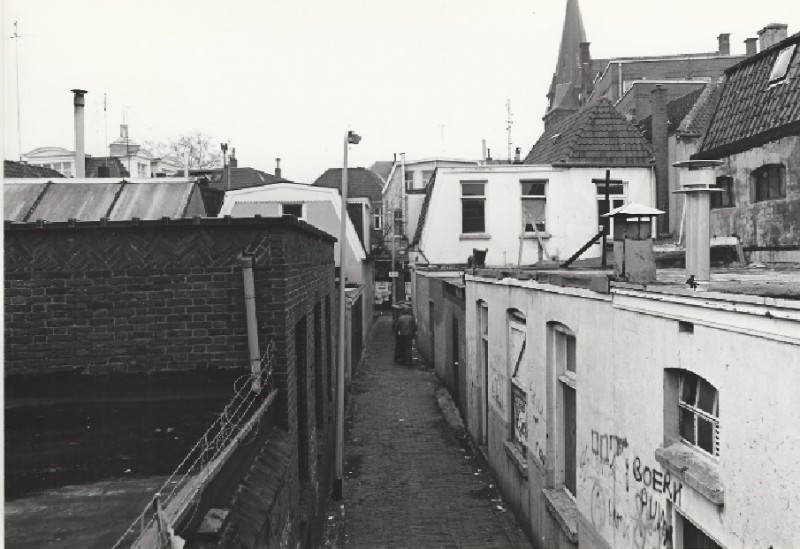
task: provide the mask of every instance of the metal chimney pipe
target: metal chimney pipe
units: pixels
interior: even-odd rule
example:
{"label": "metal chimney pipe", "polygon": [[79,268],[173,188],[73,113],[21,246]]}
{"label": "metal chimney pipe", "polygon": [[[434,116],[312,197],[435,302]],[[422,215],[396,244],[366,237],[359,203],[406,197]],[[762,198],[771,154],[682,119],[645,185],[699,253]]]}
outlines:
{"label": "metal chimney pipe", "polygon": [[486,162],[487,158],[487,148],[486,139],[482,139],[482,154],[481,158],[484,163]]}
{"label": "metal chimney pipe", "polygon": [[280,158],[275,159],[276,163],[275,174],[274,174],[276,178],[280,180],[282,177],[282,171],[280,165]]}
{"label": "metal chimney pipe", "polygon": [[75,173],[77,178],[85,178],[85,154],[84,131],[84,116],[85,98],[86,90],[76,89],[72,89],[73,94],[74,114],[75,148]]}
{"label": "metal chimney pipe", "polygon": [[686,214],[686,273],[696,290],[701,291],[707,290],[710,278],[710,193],[721,191],[714,187],[716,182],[715,167],[720,165],[723,161],[715,160],[689,160],[672,164],[677,168],[681,189],[674,192],[685,194]]}

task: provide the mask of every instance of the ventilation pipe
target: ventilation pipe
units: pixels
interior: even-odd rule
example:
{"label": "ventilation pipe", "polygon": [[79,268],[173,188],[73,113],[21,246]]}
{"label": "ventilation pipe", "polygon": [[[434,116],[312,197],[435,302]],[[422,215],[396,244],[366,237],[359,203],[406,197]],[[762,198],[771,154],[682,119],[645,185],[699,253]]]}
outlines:
{"label": "ventilation pipe", "polygon": [[281,158],[276,158],[275,160],[276,164],[275,171],[275,177],[280,180],[282,177],[282,171],[280,165]]}
{"label": "ventilation pipe", "polygon": [[240,262],[242,270],[244,285],[244,292],[248,341],[249,357],[251,367],[252,381],[252,391],[258,393],[261,389],[261,367],[256,315],[255,292],[253,269],[253,258],[248,256],[241,258]]}
{"label": "ventilation pipe", "polygon": [[84,116],[85,98],[86,90],[76,89],[72,89],[74,109],[75,152],[75,173],[77,178],[85,178],[85,153],[84,130]]}
{"label": "ventilation pipe", "polygon": [[674,192],[685,194],[686,216],[685,220],[686,226],[686,264],[687,284],[699,291],[707,290],[710,278],[710,193],[721,191],[715,188],[715,167],[720,165],[723,161],[715,160],[691,160],[674,163],[674,167],[678,168],[678,174],[681,189]]}

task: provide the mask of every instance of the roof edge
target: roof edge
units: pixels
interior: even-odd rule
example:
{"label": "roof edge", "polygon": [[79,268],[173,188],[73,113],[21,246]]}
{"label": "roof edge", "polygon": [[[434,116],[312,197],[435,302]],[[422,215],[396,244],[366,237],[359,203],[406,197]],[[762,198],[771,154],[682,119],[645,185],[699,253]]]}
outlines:
{"label": "roof edge", "polygon": [[798,120],[746,138],[711,149],[701,151],[692,155],[691,159],[703,160],[708,159],[718,159],[747,151],[748,150],[785,137],[800,137],[800,120]]}

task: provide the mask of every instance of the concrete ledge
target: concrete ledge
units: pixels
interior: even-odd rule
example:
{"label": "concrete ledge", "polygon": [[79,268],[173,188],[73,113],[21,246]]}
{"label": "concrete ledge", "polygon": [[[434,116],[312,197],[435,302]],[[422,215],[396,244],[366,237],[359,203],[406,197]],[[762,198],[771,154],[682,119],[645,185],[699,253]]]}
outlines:
{"label": "concrete ledge", "polygon": [[487,233],[462,233],[459,237],[460,240],[491,240],[491,235]]}
{"label": "concrete ledge", "polygon": [[719,506],[724,505],[724,487],[720,479],[716,464],[712,463],[684,444],[676,443],[664,448],[655,449],[655,459],[666,469],[685,484],[689,486],[713,503]]}
{"label": "concrete ledge", "polygon": [[566,537],[573,543],[578,544],[578,511],[576,502],[562,489],[545,489],[542,491],[545,498],[548,511],[555,517]]}
{"label": "concrete ledge", "polygon": [[506,453],[519,471],[523,478],[528,479],[528,467],[526,458],[520,451],[516,444],[510,441],[506,441],[504,444],[504,448]]}

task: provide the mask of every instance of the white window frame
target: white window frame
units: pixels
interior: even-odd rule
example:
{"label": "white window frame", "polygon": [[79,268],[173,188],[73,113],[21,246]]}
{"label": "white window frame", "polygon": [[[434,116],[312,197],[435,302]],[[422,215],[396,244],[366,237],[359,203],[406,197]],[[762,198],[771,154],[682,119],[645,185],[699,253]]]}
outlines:
{"label": "white window frame", "polygon": [[[537,228],[539,233],[546,232],[548,228],[547,215],[547,197],[549,186],[549,180],[545,179],[520,179],[520,185],[522,226],[523,230],[526,234],[535,234],[536,231],[529,231],[528,232],[524,214],[525,210],[524,203],[529,200],[532,201],[544,201],[544,220],[542,228]],[[532,195],[523,194],[523,185],[527,183],[542,184],[545,190],[540,194]]]}
{"label": "white window frame", "polygon": [[382,217],[383,215],[382,208],[376,207],[373,213],[373,230],[383,230],[383,221]]}
{"label": "white window frame", "polygon": [[306,221],[307,211],[305,203],[301,202],[296,202],[289,201],[281,203],[281,215],[294,215],[285,213],[284,208],[286,206],[301,206],[301,215],[298,220]]}
{"label": "white window frame", "polygon": [[[577,495],[577,471],[578,467],[577,458],[577,363],[573,371],[568,369],[569,356],[569,337],[575,341],[575,355],[576,362],[577,340],[575,333],[567,327],[561,324],[553,324],[552,328],[553,340],[553,362],[557,383],[557,421],[555,427],[556,451],[557,456],[555,485],[576,501]],[[567,485],[566,456],[566,400],[565,393],[567,389],[574,392],[575,400],[576,442],[575,455],[573,459],[575,467],[575,493],[571,492]]]}
{"label": "white window frame", "polygon": [[[694,449],[715,460],[719,460],[719,390],[713,385],[702,377],[688,370],[680,370],[678,380],[678,436],[680,440]],[[698,434],[698,417],[709,421],[713,426],[713,452],[709,452],[697,444]],[[697,406],[700,392],[699,385],[701,381],[706,383],[715,391],[714,398],[713,409],[717,416],[710,414]],[[696,377],[698,381],[695,391],[694,403],[688,403],[683,400],[683,388],[686,374]],[[694,436],[695,440],[689,440],[683,437],[681,426],[682,409],[692,414],[694,423],[693,428]]]}
{"label": "white window frame", "polygon": [[[474,234],[485,234],[487,225],[486,204],[486,190],[487,180],[460,180],[461,192],[460,196],[461,200],[461,233],[469,235]],[[481,201],[483,208],[483,230],[464,232],[464,203],[468,201]],[[465,185],[478,185],[478,184],[482,186],[482,194],[465,194],[464,191]]]}
{"label": "white window frame", "polygon": [[[622,185],[622,193],[609,192],[609,211],[628,203],[627,195],[628,183],[626,180],[621,183],[609,184],[609,187]],[[600,216],[600,203],[605,201],[605,182],[596,182],[596,194],[598,204],[596,209],[598,216],[598,232],[603,222]],[[614,219],[609,217],[608,234],[609,239],[614,236]]]}

